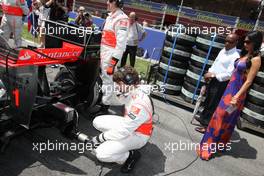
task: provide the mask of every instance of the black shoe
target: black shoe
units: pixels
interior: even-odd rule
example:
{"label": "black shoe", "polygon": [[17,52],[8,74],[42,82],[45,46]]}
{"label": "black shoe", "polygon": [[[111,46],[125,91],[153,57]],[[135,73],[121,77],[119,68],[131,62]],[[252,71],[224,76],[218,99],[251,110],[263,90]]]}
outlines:
{"label": "black shoe", "polygon": [[194,117],[196,121],[198,121],[200,124],[202,120],[201,119],[200,115],[195,115]]}
{"label": "black shoe", "polygon": [[129,151],[129,156],[128,158],[124,164],[121,168],[121,172],[124,173],[128,173],[132,171],[135,166],[135,165],[140,158],[141,156],[140,152],[137,150],[133,150]]}

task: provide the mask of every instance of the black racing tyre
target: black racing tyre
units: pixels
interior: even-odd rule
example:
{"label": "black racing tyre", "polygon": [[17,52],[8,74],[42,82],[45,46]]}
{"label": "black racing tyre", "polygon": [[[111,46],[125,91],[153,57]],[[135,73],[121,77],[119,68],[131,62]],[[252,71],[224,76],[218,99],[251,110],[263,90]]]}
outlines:
{"label": "black racing tyre", "polygon": [[[190,103],[192,102],[192,98],[194,94],[196,86],[195,88],[195,86],[190,84],[186,82],[184,82],[184,83],[181,90],[181,96],[185,101]],[[198,88],[196,94],[195,98],[193,99],[195,100],[197,99],[200,92],[200,88]]]}
{"label": "black racing tyre", "polygon": [[170,58],[171,56],[171,52],[172,54],[172,60],[173,59],[178,61],[187,62],[189,61],[191,55],[192,49],[188,49],[185,47],[178,45],[176,45],[175,49],[174,49],[172,53],[172,50],[172,48],[170,47],[165,46],[163,50],[162,55],[168,58]]}
{"label": "black racing tyre", "polygon": [[[193,48],[193,50],[192,54],[193,54],[200,57],[205,58],[207,57],[208,52],[206,52],[197,48]],[[214,61],[216,58],[218,54],[211,53],[209,56],[209,60]]]}
{"label": "black racing tyre", "polygon": [[245,103],[245,107],[246,107],[251,110],[257,113],[262,114],[264,115],[264,104],[263,106],[259,106],[252,103],[248,101]]}
{"label": "black racing tyre", "polygon": [[264,128],[264,115],[262,114],[257,113],[251,110],[246,107],[245,107],[241,113],[241,118],[245,119],[246,120],[253,125],[259,127]]}
{"label": "black racing tyre", "polygon": [[254,81],[256,83],[262,86],[264,86],[264,72],[258,72],[258,73]]}
{"label": "black racing tyre", "polygon": [[61,87],[65,87],[62,89],[61,90],[66,93],[71,93],[76,86],[76,84],[72,75],[65,67],[62,67],[55,77],[54,80],[55,82],[59,82],[61,83]]}
{"label": "black racing tyre", "polygon": [[263,94],[264,94],[264,87],[261,86],[257,84],[253,84],[251,88]]}
{"label": "black racing tyre", "polygon": [[[193,52],[192,51],[192,47],[187,47],[177,43],[175,45],[175,49],[179,50],[189,53]],[[171,48],[171,50],[173,46],[173,42],[172,42],[165,40],[164,46],[167,47]]]}
{"label": "black racing tyre", "polygon": [[[186,82],[184,82],[183,87],[187,88],[185,89],[187,90],[193,93],[194,93],[196,86],[188,83]],[[200,91],[200,88],[198,88],[197,92],[199,95]]]}
{"label": "black racing tyre", "polygon": [[[196,44],[197,48],[207,52],[209,51],[210,46],[212,39],[213,38],[209,35],[207,35],[199,34],[201,35],[197,36],[196,40]],[[213,46],[211,52],[216,54],[220,52],[220,50],[224,48],[225,38],[220,36],[216,36],[215,43],[214,41]]]}
{"label": "black racing tyre", "polygon": [[[195,45],[196,37],[196,35],[191,35],[182,33],[178,35],[176,42],[177,43],[182,45],[191,47]],[[166,40],[167,40],[173,43],[175,39],[176,34],[174,34],[169,31],[166,36]]]}
{"label": "black racing tyre", "polygon": [[[71,73],[64,67],[62,67],[55,77],[54,80],[55,82],[59,82],[60,84],[60,88],[57,90],[62,94],[70,94],[76,92],[77,86],[75,81]],[[77,105],[80,101],[80,99],[76,96],[72,98],[67,100],[68,101],[64,102],[66,104],[73,107],[73,106]]]}
{"label": "black racing tyre", "polygon": [[[190,63],[195,66],[201,68],[202,68],[204,63],[200,63],[202,62],[195,60],[198,59],[195,55],[191,55],[191,58]],[[212,66],[207,64],[206,63],[205,70],[207,70]]]}
{"label": "black racing tyre", "polygon": [[102,101],[102,97],[103,95],[101,90],[102,84],[101,78],[98,78],[95,83],[93,87],[92,86],[90,92],[89,90],[89,95],[88,95],[86,100],[86,104],[85,108],[88,109],[95,106],[97,104],[101,102]]}
{"label": "black racing tyre", "polygon": [[[77,86],[75,81],[71,73],[64,67],[60,69],[60,70],[55,77],[55,81],[60,83],[60,87],[62,87],[58,90],[63,94],[77,93],[78,96],[75,96],[71,99],[70,99],[66,102],[65,103],[71,106],[73,106],[78,105],[84,98],[86,103],[85,106],[87,108],[94,106],[102,96],[100,90],[101,83],[99,77],[95,82],[93,86],[91,86],[87,87],[86,85],[78,86]],[[82,92],[85,91],[87,95],[81,95],[81,91]]]}
{"label": "black racing tyre", "polygon": [[160,92],[163,93],[170,95],[179,95],[181,90],[181,87],[183,86],[179,85],[173,85],[166,83],[168,84],[163,85],[163,81],[157,81],[156,83],[160,88]]}
{"label": "black racing tyre", "polygon": [[[196,48],[193,48],[193,51],[191,56],[191,60],[190,60],[192,64],[198,67],[202,68],[206,60],[207,54],[207,53],[203,51]],[[212,65],[216,57],[217,56],[211,55],[210,54],[207,65],[206,66],[207,69]]]}
{"label": "black racing tyre", "polygon": [[242,121],[240,116],[237,121],[237,128],[241,130],[242,130],[246,129],[243,127]]}
{"label": "black racing tyre", "polygon": [[[167,84],[176,85],[182,85],[183,83],[183,78],[175,79],[174,79],[167,77],[166,82]],[[162,73],[157,73],[157,80],[163,82],[164,80],[165,75],[161,74]]]}
{"label": "black racing tyre", "polygon": [[[178,68],[186,69],[188,66],[188,62],[182,62],[172,59],[171,58],[171,62],[170,65]],[[161,57],[161,62],[167,64],[168,65],[169,60],[170,59],[164,56]]]}
{"label": "black racing tyre", "polygon": [[145,52],[143,48],[142,47],[138,47],[137,49],[136,56],[141,57],[145,56],[144,55],[144,51]]}
{"label": "black racing tyre", "polygon": [[168,89],[165,88],[164,94],[171,95],[176,95],[174,96],[180,95],[181,91],[176,91]]}
{"label": "black racing tyre", "polygon": [[[183,78],[186,72],[186,69],[179,68],[171,66],[169,66],[168,77],[175,79],[179,78]],[[166,74],[166,71],[168,67],[168,65],[161,62],[160,65],[159,70],[158,68],[158,72],[164,75]]]}
{"label": "black racing tyre", "polygon": [[[193,85],[196,86],[198,82],[200,75],[196,74],[189,70],[187,70],[186,75],[184,79],[184,80]],[[204,77],[203,76],[199,85],[199,87],[203,86],[205,83]]]}
{"label": "black racing tyre", "polygon": [[264,106],[264,88],[256,84],[253,84],[248,94],[247,99],[247,100],[256,105],[258,105],[262,107]]}
{"label": "black racing tyre", "polygon": [[[191,66],[190,64],[188,69],[192,72],[196,74],[200,75],[202,71],[202,68],[197,67],[191,64]],[[207,73],[206,72],[206,71],[205,69],[203,74]]]}

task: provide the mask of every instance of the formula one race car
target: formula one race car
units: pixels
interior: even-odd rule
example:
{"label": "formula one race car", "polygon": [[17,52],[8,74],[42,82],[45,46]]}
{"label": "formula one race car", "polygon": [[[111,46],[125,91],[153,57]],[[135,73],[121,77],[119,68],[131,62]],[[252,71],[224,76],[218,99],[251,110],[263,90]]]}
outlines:
{"label": "formula one race car", "polygon": [[[57,22],[46,21],[46,29],[60,29],[64,28],[64,33],[57,32],[49,33],[49,30],[46,33],[46,45],[45,49],[39,49],[32,47],[22,47],[18,50],[13,50],[4,39],[0,37],[0,129],[0,149],[3,150],[11,139],[17,135],[29,129],[37,128],[43,126],[56,126],[65,136],[83,141],[87,140],[87,136],[78,131],[78,113],[76,109],[81,106],[85,108],[89,108],[95,105],[99,98],[99,63],[100,65],[99,53],[101,34],[99,30],[87,30]],[[51,64],[62,64],[63,66],[58,72],[53,81],[49,83],[46,72],[46,66]]]}

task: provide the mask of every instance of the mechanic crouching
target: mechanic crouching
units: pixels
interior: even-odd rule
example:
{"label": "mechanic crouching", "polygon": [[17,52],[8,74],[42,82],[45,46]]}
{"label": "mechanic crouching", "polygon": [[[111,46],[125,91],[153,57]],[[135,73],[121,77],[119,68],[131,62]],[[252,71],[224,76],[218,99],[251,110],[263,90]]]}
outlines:
{"label": "mechanic crouching", "polygon": [[123,116],[113,115],[102,115],[95,118],[93,122],[93,126],[98,130],[102,132],[97,136],[92,138],[90,142],[96,147],[95,152],[96,156],[100,161],[105,162],[115,162],[119,164],[124,164],[121,168],[121,172],[126,173],[130,172],[134,167],[136,163],[139,159],[141,155],[138,149],[142,148],[148,141],[152,133],[152,126],[153,104],[151,99],[148,95],[146,90],[142,86],[138,86],[139,82],[139,78],[138,74],[134,68],[130,66],[125,66],[118,71],[114,73],[113,80],[122,95],[116,96],[116,101],[119,101],[119,103],[125,105],[125,112]]}

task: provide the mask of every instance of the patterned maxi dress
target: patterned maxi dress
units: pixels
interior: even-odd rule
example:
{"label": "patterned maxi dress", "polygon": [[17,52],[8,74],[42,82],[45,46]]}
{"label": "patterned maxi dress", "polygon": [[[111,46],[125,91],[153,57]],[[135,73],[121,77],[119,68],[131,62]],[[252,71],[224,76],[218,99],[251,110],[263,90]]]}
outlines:
{"label": "patterned maxi dress", "polygon": [[[220,102],[213,115],[205,133],[201,141],[199,150],[197,148],[197,153],[200,157],[200,158],[205,160],[209,160],[215,152],[225,149],[220,149],[220,146],[225,145],[228,143],[234,130],[237,120],[240,115],[240,113],[243,108],[246,96],[246,93],[241,96],[238,101],[237,108],[235,111],[230,114],[226,111],[230,104],[232,97],[239,91],[246,79],[246,68],[247,70],[246,62],[238,59],[235,63],[235,69],[232,75],[229,83],[222,97]],[[216,146],[219,146],[218,150],[217,151]]]}

